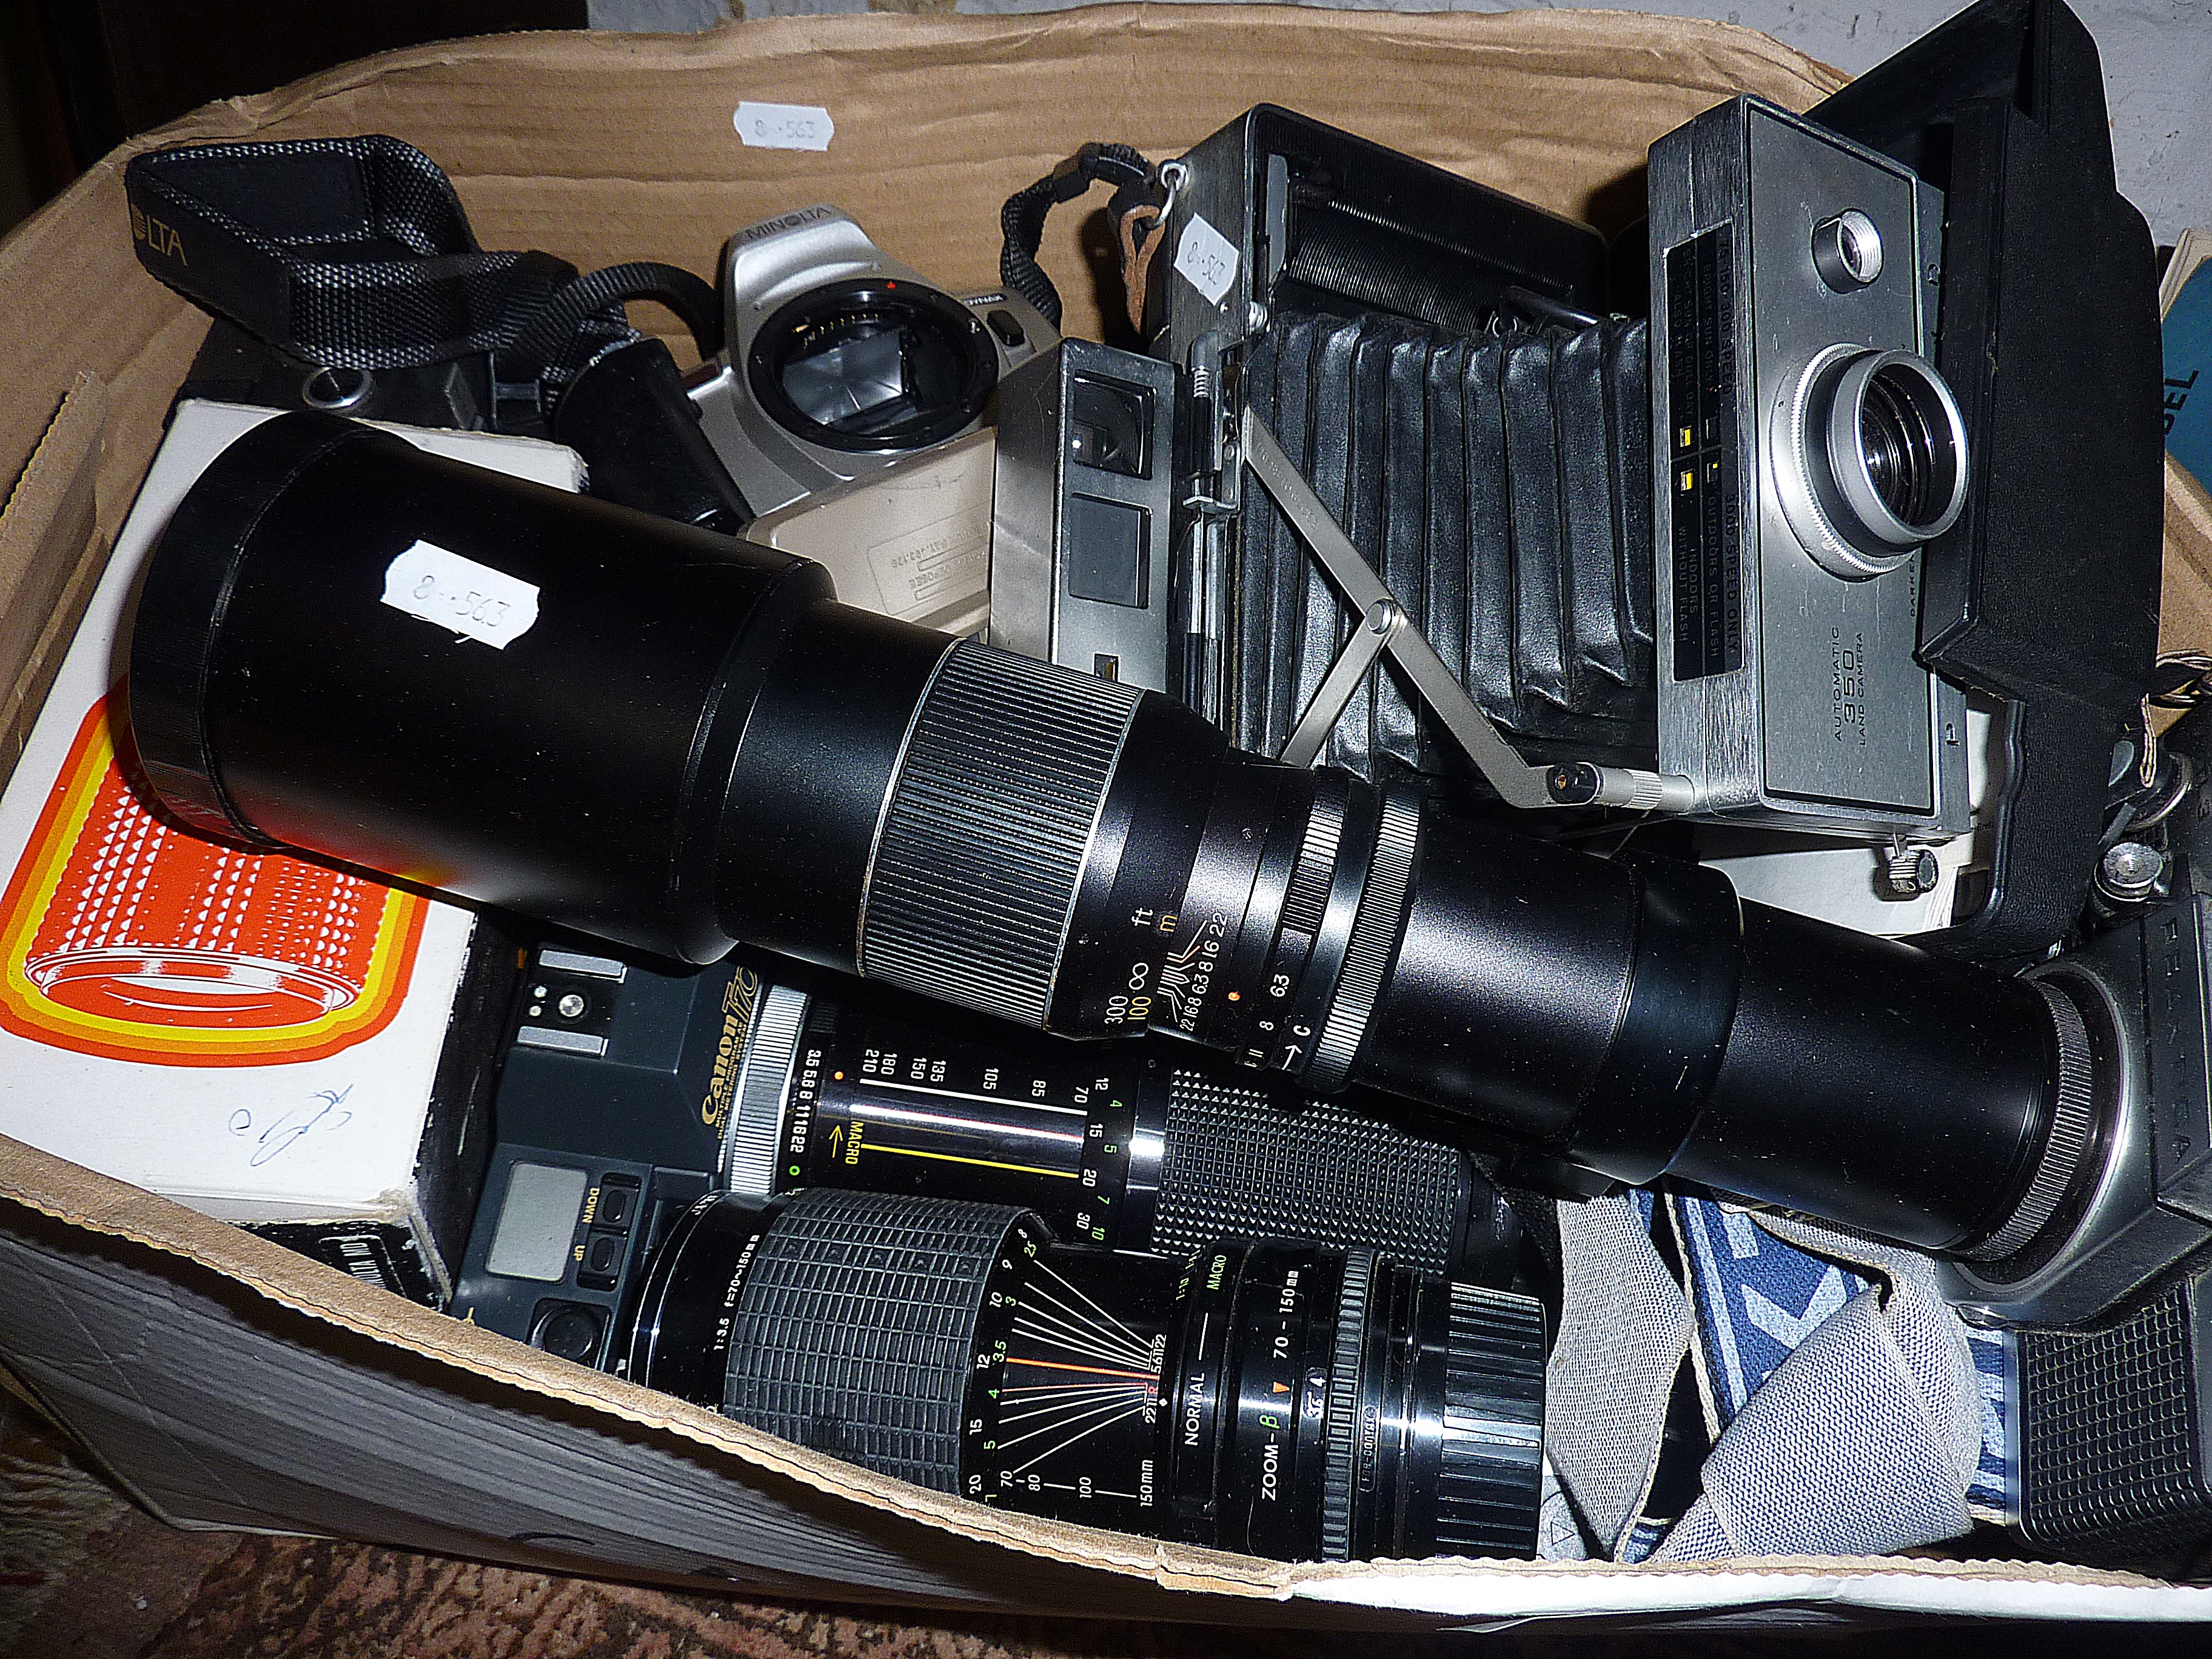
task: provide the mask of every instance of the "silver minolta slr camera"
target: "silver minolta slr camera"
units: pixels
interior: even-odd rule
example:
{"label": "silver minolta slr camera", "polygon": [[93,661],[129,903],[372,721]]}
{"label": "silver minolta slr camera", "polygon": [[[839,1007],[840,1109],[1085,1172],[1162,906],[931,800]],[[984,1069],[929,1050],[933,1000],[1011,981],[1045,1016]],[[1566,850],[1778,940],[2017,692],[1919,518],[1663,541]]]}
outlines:
{"label": "silver minolta slr camera", "polygon": [[1054,343],[1057,332],[1030,307],[1012,293],[954,298],[877,247],[860,225],[835,207],[817,204],[739,230],[726,246],[721,283],[726,322],[725,354],[710,376],[690,390],[706,433],[754,514],[764,515],[802,497],[880,471],[905,457],[973,431],[984,422],[1001,374]]}
{"label": "silver minolta slr camera", "polygon": [[1956,522],[1967,497],[1966,428],[1952,392],[1929,361],[1941,278],[1942,197],[1904,166],[1760,100],[1740,97],[1668,135],[1650,149],[1651,356],[1658,641],[1658,771],[1694,780],[1700,814],[1777,827],[1947,837],[1966,829],[1969,813],[1965,695],[1916,662],[1921,605],[1920,549]]}

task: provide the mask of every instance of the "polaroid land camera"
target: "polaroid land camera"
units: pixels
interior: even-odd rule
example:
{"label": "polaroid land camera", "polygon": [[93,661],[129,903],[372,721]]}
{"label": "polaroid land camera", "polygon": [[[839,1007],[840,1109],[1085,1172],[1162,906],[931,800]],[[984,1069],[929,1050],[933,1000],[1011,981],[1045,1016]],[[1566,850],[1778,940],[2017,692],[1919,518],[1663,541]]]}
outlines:
{"label": "polaroid land camera", "polygon": [[768,514],[800,498],[876,473],[901,459],[978,428],[1004,372],[1049,349],[1058,337],[1049,324],[1018,295],[997,292],[956,300],[876,247],[859,224],[834,207],[817,204],[739,230],[726,245],[721,283],[726,317],[725,354],[710,375],[690,388],[708,439],[756,514]]}
{"label": "polaroid land camera", "polygon": [[1651,313],[1653,453],[1666,481],[1655,497],[1658,694],[1657,772],[1686,780],[1698,814],[1772,827],[1950,839],[1968,823],[1966,694],[1917,663],[1919,550],[1955,525],[1966,506],[1970,451],[1960,405],[1929,360],[1941,292],[1943,198],[1905,167],[1757,100],[1740,97],[1662,138],[1650,150]]}
{"label": "polaroid land camera", "polygon": [[[1662,137],[1650,152],[1648,254],[1443,172],[1278,109],[1258,108],[1168,167],[1167,255],[1151,260],[1146,331],[1191,402],[1193,470],[1176,484],[1175,687],[1247,748],[1450,782],[1473,770],[1509,805],[1611,805],[1812,831],[1906,854],[1966,827],[1966,702],[1995,714],[1991,866],[1924,944],[1987,960],[2025,961],[2075,924],[2095,867],[2114,744],[2136,720],[2155,652],[2161,518],[2154,266],[2142,220],[2116,192],[2094,43],[2059,0],[1983,0],[1801,118],[1741,98]],[[1195,263],[1182,250],[1218,240],[1237,257]]]}

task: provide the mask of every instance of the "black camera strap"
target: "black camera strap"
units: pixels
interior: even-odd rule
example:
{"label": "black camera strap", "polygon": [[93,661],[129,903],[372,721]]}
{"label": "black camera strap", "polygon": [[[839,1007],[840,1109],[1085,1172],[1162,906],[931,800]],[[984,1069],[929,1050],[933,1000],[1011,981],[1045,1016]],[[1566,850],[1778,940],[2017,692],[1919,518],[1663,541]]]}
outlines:
{"label": "black camera strap", "polygon": [[667,307],[685,324],[703,361],[720,353],[724,334],[719,299],[713,287],[690,271],[657,262],[633,262],[575,276],[525,313],[511,339],[494,347],[501,430],[520,430],[533,418],[542,421],[575,379],[612,350],[634,343],[641,337],[623,313],[623,301],[638,299],[655,301]]}
{"label": "black camera strap", "polygon": [[124,173],[136,251],[150,274],[275,348],[325,367],[374,370],[417,368],[480,354],[495,354],[502,430],[540,430],[565,384],[611,348],[639,339],[620,309],[624,300],[647,297],[667,305],[686,325],[704,356],[720,349],[720,316],[713,288],[691,273],[665,264],[637,262],[580,276],[570,263],[544,252],[482,251],[449,179],[427,155],[388,135],[179,147],[135,156]]}
{"label": "black camera strap", "polygon": [[1057,165],[1053,172],[1007,198],[1001,210],[1002,247],[1000,270],[1002,283],[1035,307],[1057,330],[1063,316],[1060,295],[1037,261],[1044,225],[1052,207],[1081,198],[1095,183],[1104,182],[1115,187],[1110,214],[1119,225],[1132,208],[1154,204],[1151,194],[1152,166],[1138,149],[1127,144],[1091,143]]}

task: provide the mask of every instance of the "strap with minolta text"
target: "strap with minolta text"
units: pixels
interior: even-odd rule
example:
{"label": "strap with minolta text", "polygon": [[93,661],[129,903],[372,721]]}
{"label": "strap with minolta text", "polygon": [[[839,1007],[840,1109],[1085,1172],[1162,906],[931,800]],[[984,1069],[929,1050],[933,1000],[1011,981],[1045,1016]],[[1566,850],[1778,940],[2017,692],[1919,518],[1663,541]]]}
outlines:
{"label": "strap with minolta text", "polygon": [[483,252],[448,178],[427,155],[388,135],[179,147],[138,155],[124,175],[137,255],[150,274],[276,349],[325,367],[371,370],[408,368],[497,352],[502,403],[520,397],[527,410],[500,419],[501,430],[539,428],[567,382],[607,350],[640,339],[621,311],[625,299],[656,299],[682,318],[704,358],[720,349],[721,317],[714,289],[690,271],[644,261],[580,276],[570,263],[542,252]]}
{"label": "strap with minolta text", "polygon": [[324,366],[375,370],[422,366],[495,349],[576,272],[568,263],[542,252],[485,252],[478,247],[450,181],[427,155],[392,137],[372,135],[343,138],[178,147],[135,156],[124,170],[135,247],[142,264],[157,278],[270,344]]}

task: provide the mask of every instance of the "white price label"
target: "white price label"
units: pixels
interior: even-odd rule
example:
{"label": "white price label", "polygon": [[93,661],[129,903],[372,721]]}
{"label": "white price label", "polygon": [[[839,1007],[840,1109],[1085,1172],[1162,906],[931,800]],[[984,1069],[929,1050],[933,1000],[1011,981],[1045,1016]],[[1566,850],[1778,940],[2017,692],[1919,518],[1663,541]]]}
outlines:
{"label": "white price label", "polygon": [[1236,281],[1240,261],[1237,249],[1204,218],[1193,214],[1181,234],[1175,261],[1175,269],[1211,303],[1218,306]]}
{"label": "white price label", "polygon": [[828,149],[836,129],[828,110],[820,107],[763,102],[742,101],[733,115],[733,126],[745,146],[820,152]]}
{"label": "white price label", "polygon": [[398,556],[387,568],[382,602],[412,616],[502,650],[530,629],[538,617],[538,587],[430,543],[418,541]]}

